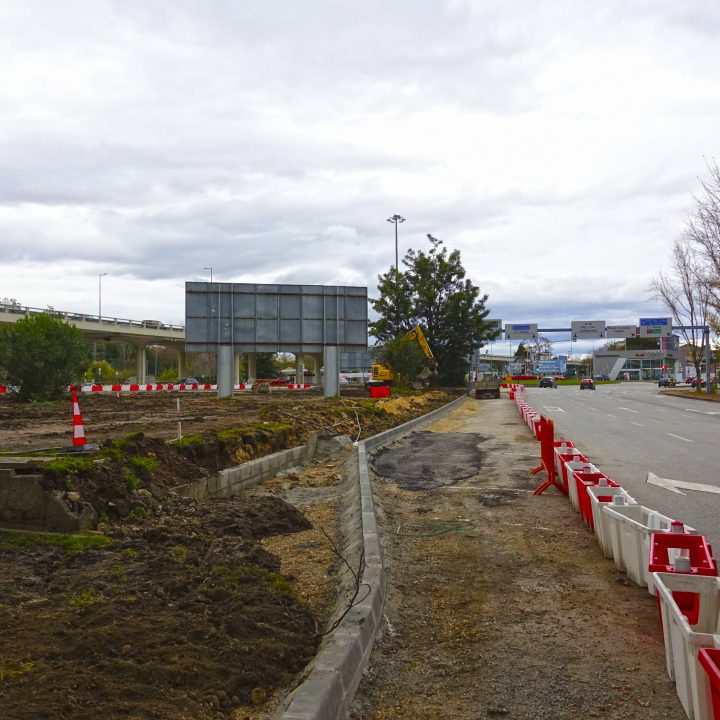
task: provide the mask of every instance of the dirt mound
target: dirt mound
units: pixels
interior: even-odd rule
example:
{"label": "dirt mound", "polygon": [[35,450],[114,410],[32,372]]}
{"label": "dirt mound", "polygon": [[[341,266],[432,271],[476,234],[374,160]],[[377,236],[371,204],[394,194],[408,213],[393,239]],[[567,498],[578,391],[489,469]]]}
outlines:
{"label": "dirt mound", "polygon": [[4,681],[0,687],[3,716],[17,719],[149,717],[158,718],[204,718],[231,717],[233,707],[263,702],[274,690],[288,683],[316,652],[317,624],[309,610],[295,599],[290,582],[278,573],[279,559],[256,545],[257,538],[309,528],[309,524],[297,510],[276,497],[260,496],[199,503],[179,498],[174,504],[172,515],[110,531],[110,544],[71,554],[52,544],[0,550],[1,585],[0,622],[7,630],[0,641]]}

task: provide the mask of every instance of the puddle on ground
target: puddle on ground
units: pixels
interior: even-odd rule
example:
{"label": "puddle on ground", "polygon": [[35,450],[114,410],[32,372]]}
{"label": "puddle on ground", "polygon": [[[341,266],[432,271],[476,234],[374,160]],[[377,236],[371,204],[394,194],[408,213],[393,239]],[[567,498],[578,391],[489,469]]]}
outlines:
{"label": "puddle on ground", "polygon": [[372,466],[377,475],[395,483],[400,487],[407,490],[428,490],[455,484],[460,480],[475,475],[481,468],[484,455],[478,446],[485,441],[484,437],[475,433],[444,433],[418,432],[405,439],[401,444],[380,450],[372,459]]}

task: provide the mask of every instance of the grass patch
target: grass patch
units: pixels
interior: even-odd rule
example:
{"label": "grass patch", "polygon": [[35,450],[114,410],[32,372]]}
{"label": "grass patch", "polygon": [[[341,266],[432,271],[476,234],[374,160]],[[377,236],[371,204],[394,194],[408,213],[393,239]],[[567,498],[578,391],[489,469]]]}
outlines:
{"label": "grass patch", "polygon": [[124,480],[128,490],[133,490],[138,488],[141,484],[141,479],[134,473],[127,468],[124,472]]}
{"label": "grass patch", "polygon": [[5,683],[27,674],[33,670],[34,664],[28,661],[23,661],[16,663],[10,663],[0,658],[0,683]]}
{"label": "grass patch", "polygon": [[201,445],[205,442],[201,435],[189,435],[181,438],[168,441],[168,443],[177,447],[189,447]]}
{"label": "grass patch", "polygon": [[158,462],[154,457],[136,455],[129,458],[129,462],[142,474],[152,474],[159,466]]}
{"label": "grass patch", "polygon": [[90,589],[86,588],[76,593],[70,594],[65,596],[65,606],[75,609],[81,609],[105,600],[105,596],[101,593],[95,593]]}
{"label": "grass patch", "polygon": [[102,548],[112,544],[112,539],[104,535],[69,535],[65,534],[10,532],[0,531],[0,551],[16,551],[31,547],[54,546],[61,548],[69,555],[75,555],[89,549]]}
{"label": "grass patch", "polygon": [[69,457],[59,457],[50,461],[43,466],[45,473],[53,475],[80,475],[89,472],[94,466],[94,462],[91,458]]}
{"label": "grass patch", "polygon": [[251,583],[264,583],[273,591],[285,596],[291,596],[293,592],[292,584],[280,573],[268,571],[253,565],[243,565],[232,568],[225,566],[215,566],[200,590],[212,597],[214,591],[235,593],[244,585]]}

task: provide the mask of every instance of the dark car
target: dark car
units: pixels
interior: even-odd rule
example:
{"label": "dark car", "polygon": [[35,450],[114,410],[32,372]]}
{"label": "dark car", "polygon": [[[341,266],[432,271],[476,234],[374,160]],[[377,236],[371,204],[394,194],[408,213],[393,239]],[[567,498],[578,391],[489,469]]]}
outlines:
{"label": "dark car", "polygon": [[557,380],[553,377],[544,377],[539,380],[538,387],[543,388],[549,387],[550,388],[557,388]]}
{"label": "dark car", "polygon": [[592,378],[586,378],[588,377],[580,379],[580,390],[586,389],[590,389],[595,390],[595,384]]}
{"label": "dark car", "polygon": [[658,387],[670,387],[670,378],[668,377],[660,377],[658,381]]}

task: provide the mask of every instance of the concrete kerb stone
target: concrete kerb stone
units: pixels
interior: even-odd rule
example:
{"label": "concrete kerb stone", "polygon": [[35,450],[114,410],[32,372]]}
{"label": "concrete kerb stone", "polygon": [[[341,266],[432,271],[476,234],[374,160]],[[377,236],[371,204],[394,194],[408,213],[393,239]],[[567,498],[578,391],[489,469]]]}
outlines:
{"label": "concrete kerb stone", "polygon": [[326,639],[307,677],[286,700],[285,707],[275,716],[284,720],[342,720],[346,716],[370,656],[377,631],[381,623],[386,589],[386,580],[378,532],[367,457],[368,452],[393,441],[453,410],[469,399],[462,397],[426,415],[360,442],[356,453],[364,552],[364,568],[361,580],[360,592],[367,588],[367,593],[346,615],[338,627]]}

